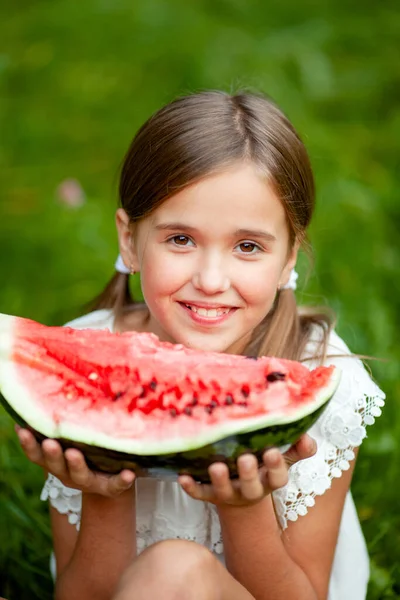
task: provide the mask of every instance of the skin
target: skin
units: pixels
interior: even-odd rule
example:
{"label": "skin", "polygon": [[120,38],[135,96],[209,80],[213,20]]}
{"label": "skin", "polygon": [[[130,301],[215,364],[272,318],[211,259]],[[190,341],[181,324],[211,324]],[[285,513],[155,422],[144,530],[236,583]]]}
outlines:
{"label": "skin", "polygon": [[[219,352],[241,353],[254,329],[271,309],[279,286],[286,284],[297,257],[298,245],[289,248],[289,235],[284,208],[272,188],[257,172],[251,164],[244,164],[204,179],[174,195],[149,216],[132,227],[124,210],[118,209],[116,219],[121,253],[125,263],[135,271],[140,271],[142,291],[151,315],[144,329],[156,333],[161,339],[183,344],[188,347]],[[232,307],[235,312],[219,327],[194,325],[181,306],[181,302],[203,305]],[[132,327],[127,319],[118,325],[121,330]],[[267,236],[238,232],[240,229],[263,233]]]}
{"label": "skin", "polygon": [[[316,452],[316,444],[307,434],[283,456],[275,448],[265,452],[261,470],[252,454],[245,454],[238,459],[239,479],[231,482],[226,465],[217,462],[209,467],[211,485],[200,485],[187,475],[179,478],[181,486],[193,498],[213,503],[218,507],[223,535],[227,570],[210,553],[197,544],[176,540],[155,544],[131,562],[136,553],[135,534],[134,473],[126,470],[115,476],[100,475],[89,470],[81,453],[73,448],[64,452],[55,440],[46,440],[39,446],[29,431],[16,428],[22,447],[28,459],[55,475],[67,486],[83,491],[82,526],[79,535],[67,522],[64,516],[51,509],[54,543],[58,569],[56,598],[140,599],[162,595],[164,599],[183,598],[234,600],[291,598],[313,600],[326,597],[344,500],[350,484],[354,464],[324,495],[310,513],[283,532],[278,527],[270,492],[286,485],[290,465],[311,456]],[[153,331],[163,340],[179,343],[191,348],[220,352],[241,353],[255,328],[272,307],[278,288],[286,283],[297,258],[298,244],[291,247],[284,209],[273,189],[251,164],[244,163],[204,179],[184,189],[166,201],[148,217],[133,226],[122,208],[117,211],[116,220],[121,254],[126,265],[141,273],[142,288],[150,316],[136,312],[125,315],[116,325],[118,331]],[[195,321],[185,305],[231,308],[228,317],[221,323]],[[190,573],[194,584],[189,588],[181,573]]]}

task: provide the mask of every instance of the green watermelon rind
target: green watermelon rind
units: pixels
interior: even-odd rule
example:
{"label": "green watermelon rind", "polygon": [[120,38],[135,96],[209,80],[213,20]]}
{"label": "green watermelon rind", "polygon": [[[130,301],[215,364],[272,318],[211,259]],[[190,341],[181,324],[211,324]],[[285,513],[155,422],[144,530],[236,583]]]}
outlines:
{"label": "green watermelon rind", "polygon": [[[79,449],[84,455],[89,467],[96,471],[112,474],[118,473],[123,469],[133,469],[138,476],[145,477],[176,478],[178,474],[188,474],[192,476],[198,481],[205,483],[210,481],[207,467],[218,460],[227,463],[231,478],[237,477],[236,459],[242,454],[248,452],[255,454],[261,465],[263,452],[270,447],[278,447],[282,452],[286,450],[299,439],[301,435],[309,430],[326,409],[330,401],[329,397],[325,402],[311,413],[296,421],[274,426],[270,426],[257,430],[237,433],[203,446],[182,452],[154,455],[137,455],[104,448],[99,446],[61,438],[56,438],[64,449],[73,447]],[[13,418],[22,426],[31,429],[39,442],[43,441],[46,437],[28,425],[10,406],[0,394],[0,400]]]}
{"label": "green watermelon rind", "polygon": [[326,403],[299,421],[274,428],[269,427],[252,432],[241,433],[219,440],[214,443],[188,451],[157,456],[136,456],[110,451],[105,456],[102,450],[91,447],[80,447],[91,467],[100,471],[116,473],[123,468],[132,469],[140,476],[148,476],[164,478],[176,477],[177,474],[190,474],[195,480],[205,483],[210,481],[208,468],[213,462],[221,461],[227,464],[232,479],[238,476],[236,460],[243,453],[250,452],[256,455],[261,466],[262,456],[265,450],[272,447],[277,447],[283,452],[296,442],[302,434],[309,430],[325,410],[329,401]]}
{"label": "green watermelon rind", "polygon": [[64,448],[76,447],[82,450],[89,465],[96,470],[107,472],[117,472],[124,468],[132,468],[145,476],[156,476],[155,473],[168,474],[187,472],[203,482],[208,479],[207,468],[213,461],[223,460],[228,464],[233,477],[236,472],[236,459],[244,451],[253,451],[260,459],[264,449],[272,446],[285,447],[296,442],[301,435],[310,428],[328,404],[340,381],[340,369],[333,368],[329,381],[308,400],[290,410],[252,417],[245,417],[205,425],[204,430],[194,437],[181,436],[162,440],[135,440],[110,436],[86,427],[64,422],[57,425],[37,403],[19,377],[16,367],[10,355],[13,344],[13,332],[14,318],[1,316],[0,357],[0,391],[0,400],[10,414],[19,424],[32,430],[39,441],[45,438],[58,439]]}
{"label": "green watermelon rind", "polygon": [[[325,404],[333,395],[338,385],[340,378],[340,372],[337,368],[333,370],[329,383],[315,393],[314,398],[288,412],[278,412],[252,417],[238,418],[221,423],[211,424],[196,436],[189,438],[181,436],[164,440],[135,440],[127,438],[113,437],[107,434],[92,430],[87,427],[64,422],[57,425],[37,404],[23,384],[19,381],[17,371],[12,361],[1,360],[0,365],[0,390],[5,399],[3,403],[8,411],[12,410],[17,415],[34,430],[49,438],[73,440],[79,442],[129,454],[151,456],[188,451],[214,443],[219,440],[241,433],[251,432],[262,429],[292,424],[307,416]],[[14,398],[11,405],[9,398]]]}

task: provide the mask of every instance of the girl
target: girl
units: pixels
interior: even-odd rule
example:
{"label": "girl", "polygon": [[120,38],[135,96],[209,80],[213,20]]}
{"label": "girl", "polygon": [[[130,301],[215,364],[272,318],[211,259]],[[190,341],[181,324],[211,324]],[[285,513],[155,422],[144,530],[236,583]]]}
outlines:
{"label": "girl", "polygon": [[[270,101],[252,94],[229,95],[214,91],[180,98],[153,115],[134,138],[123,165],[119,189],[121,205],[116,214],[120,253],[116,273],[96,302],[96,310],[68,325],[78,328],[107,328],[118,333],[131,330],[153,332],[163,339],[198,349],[250,355],[272,355],[304,361],[311,368],[321,363],[338,365],[342,371],[341,383],[329,407],[310,432],[283,456],[275,448],[265,453],[261,470],[251,453],[238,459],[239,480],[230,482],[225,465],[217,462],[210,467],[211,485],[200,485],[186,475],[175,481],[137,479],[130,470],[108,477],[90,472],[78,450],[63,451],[53,439],[38,445],[27,430],[17,430],[26,456],[50,473],[41,498],[50,500],[56,570],[56,599],[117,599],[280,600],[360,600],[366,597],[369,558],[349,489],[358,447],[366,434],[364,429],[380,412],[384,396],[333,330],[329,316],[296,307],[294,269],[299,248],[307,248],[306,232],[314,207],[314,182],[306,150],[290,123]],[[144,304],[134,303],[129,292],[128,275],[140,271]]]}

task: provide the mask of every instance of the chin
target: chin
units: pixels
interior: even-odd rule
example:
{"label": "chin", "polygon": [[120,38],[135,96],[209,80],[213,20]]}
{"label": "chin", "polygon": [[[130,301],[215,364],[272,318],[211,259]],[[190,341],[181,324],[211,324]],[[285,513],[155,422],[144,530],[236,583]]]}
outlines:
{"label": "chin", "polygon": [[179,337],[176,342],[183,345],[188,348],[201,351],[212,352],[224,353],[228,352],[233,342],[214,338],[214,340],[212,335],[202,335],[200,336],[187,336]]}

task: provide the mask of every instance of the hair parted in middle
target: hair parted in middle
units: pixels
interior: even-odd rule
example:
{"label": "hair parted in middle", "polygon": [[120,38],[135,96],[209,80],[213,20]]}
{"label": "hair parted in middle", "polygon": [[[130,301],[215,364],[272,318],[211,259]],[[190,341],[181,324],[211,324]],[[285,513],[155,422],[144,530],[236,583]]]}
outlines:
{"label": "hair parted in middle", "polygon": [[[133,223],[147,216],[175,193],[200,180],[239,163],[250,162],[273,188],[285,209],[291,247],[297,241],[309,255],[310,248],[306,232],[313,213],[315,202],[314,179],[309,158],[303,142],[288,119],[272,101],[261,95],[245,92],[232,95],[219,91],[205,91],[176,99],[159,110],[145,122],[134,137],[123,162],[119,185],[120,204]],[[330,311],[309,309],[299,310],[292,289],[278,292],[274,306],[254,332],[246,353],[253,355],[272,355],[296,360],[300,359],[312,326],[319,325],[322,331],[321,356],[323,356],[333,320]],[[118,312],[134,304],[129,291],[128,276],[116,273],[92,308],[112,308]]]}

